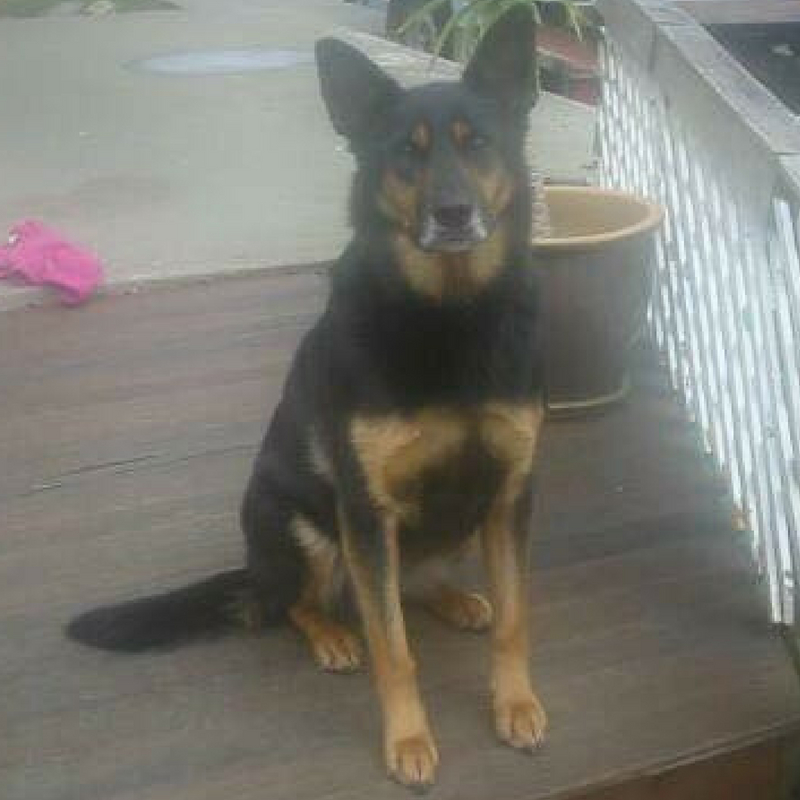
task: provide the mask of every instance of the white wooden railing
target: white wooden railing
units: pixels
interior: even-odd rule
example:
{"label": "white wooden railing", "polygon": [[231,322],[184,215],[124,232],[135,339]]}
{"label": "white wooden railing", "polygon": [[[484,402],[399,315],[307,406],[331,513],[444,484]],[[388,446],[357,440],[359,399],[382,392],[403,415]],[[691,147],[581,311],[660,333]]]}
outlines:
{"label": "white wooden railing", "polygon": [[769,583],[772,618],[777,622],[793,624],[800,573],[800,176],[800,121],[742,68],[693,20],[667,3],[650,0],[598,0],[606,22],[603,106],[597,135],[604,179],[608,185],[642,193],[663,202],[668,214],[659,239],[656,283],[650,314],[650,330],[686,412],[729,485],[735,524],[751,532],[756,559]]}

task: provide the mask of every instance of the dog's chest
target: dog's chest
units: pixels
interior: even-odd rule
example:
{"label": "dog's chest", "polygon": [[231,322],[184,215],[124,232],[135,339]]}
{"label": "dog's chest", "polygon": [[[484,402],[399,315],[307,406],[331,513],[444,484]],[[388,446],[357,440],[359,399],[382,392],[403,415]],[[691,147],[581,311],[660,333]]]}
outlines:
{"label": "dog's chest", "polygon": [[372,498],[377,505],[398,515],[406,528],[426,528],[437,520],[451,529],[469,528],[479,522],[497,498],[515,495],[530,471],[541,414],[537,405],[491,402],[467,409],[425,408],[413,414],[355,418],[351,428],[352,440]]}

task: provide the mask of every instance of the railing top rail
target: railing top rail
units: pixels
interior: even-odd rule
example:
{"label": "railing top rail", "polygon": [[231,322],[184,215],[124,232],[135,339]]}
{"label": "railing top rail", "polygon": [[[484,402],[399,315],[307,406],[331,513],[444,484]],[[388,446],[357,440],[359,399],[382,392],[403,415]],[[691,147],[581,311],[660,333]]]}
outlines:
{"label": "railing top rail", "polygon": [[800,187],[797,165],[800,154],[800,120],[726,51],[715,39],[686,12],[663,0],[597,0],[610,37],[658,87],[670,109],[674,109],[687,124],[688,132],[707,145],[714,158],[733,172],[739,172],[739,180],[758,196],[773,191],[778,182],[800,202]]}

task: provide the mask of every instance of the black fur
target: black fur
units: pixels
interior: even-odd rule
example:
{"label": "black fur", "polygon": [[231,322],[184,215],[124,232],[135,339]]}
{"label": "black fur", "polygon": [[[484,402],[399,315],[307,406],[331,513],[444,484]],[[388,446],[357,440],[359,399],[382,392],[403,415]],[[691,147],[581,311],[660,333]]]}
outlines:
{"label": "black fur", "polygon": [[[242,506],[241,520],[247,547],[247,568],[160,596],[87,613],[67,626],[70,637],[103,648],[132,651],[158,646],[230,626],[232,605],[245,594],[257,603],[264,621],[278,620],[298,597],[303,573],[302,553],[289,528],[293,517],[306,518],[325,536],[338,540],[337,511],[346,515],[364,553],[379,571],[384,561],[377,517],[347,431],[353,416],[412,412],[426,406],[468,408],[487,401],[530,401],[541,391],[537,299],[530,263],[530,217],[529,175],[523,153],[527,111],[534,98],[532,58],[516,55],[532,47],[533,27],[528,15],[512,12],[489,35],[460,83],[430,85],[405,91],[362,56],[340,42],[325,39],[317,48],[322,91],[336,129],[348,137],[357,163],[350,204],[354,238],[335,265],[327,309],[301,342],[255,464]],[[387,168],[407,177],[420,167],[404,145],[415,122],[424,117],[436,137],[454,116],[463,117],[487,144],[482,152],[460,154],[438,151],[427,168],[444,170],[453,158],[497,159],[511,176],[514,195],[501,216],[509,234],[501,270],[472,296],[430,298],[414,290],[403,277],[392,242],[394,223],[380,209],[377,199]],[[417,528],[403,531],[403,546],[426,553],[473,533],[498,485],[500,467],[481,453],[467,454],[457,470],[424,476],[424,512]],[[312,439],[333,471],[327,476],[312,459]]]}
{"label": "black fur", "polygon": [[106,649],[134,652],[145,649],[166,647],[181,640],[214,633],[230,626],[232,619],[227,607],[249,586],[246,569],[239,569],[217,575],[192,585],[159,595],[92,610],[73,620],[66,628],[69,636],[83,643]]}

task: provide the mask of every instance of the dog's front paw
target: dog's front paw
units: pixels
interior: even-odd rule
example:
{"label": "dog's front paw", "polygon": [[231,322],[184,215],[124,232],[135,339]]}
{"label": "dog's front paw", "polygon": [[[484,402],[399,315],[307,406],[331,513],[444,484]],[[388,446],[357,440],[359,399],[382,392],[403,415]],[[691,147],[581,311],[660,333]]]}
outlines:
{"label": "dog's front paw", "polygon": [[424,791],[432,785],[439,759],[437,750],[431,734],[426,731],[419,734],[387,742],[386,749],[386,758],[389,774],[396,780],[404,785],[417,791]]}
{"label": "dog's front paw", "polygon": [[541,704],[532,692],[525,696],[495,701],[495,718],[497,733],[500,739],[511,746],[521,750],[532,751],[540,746],[543,741],[547,722],[546,714]]}

